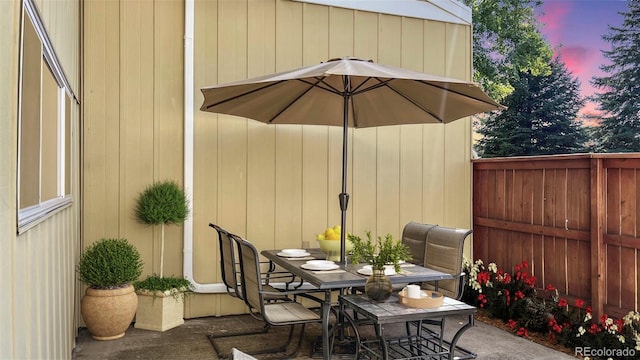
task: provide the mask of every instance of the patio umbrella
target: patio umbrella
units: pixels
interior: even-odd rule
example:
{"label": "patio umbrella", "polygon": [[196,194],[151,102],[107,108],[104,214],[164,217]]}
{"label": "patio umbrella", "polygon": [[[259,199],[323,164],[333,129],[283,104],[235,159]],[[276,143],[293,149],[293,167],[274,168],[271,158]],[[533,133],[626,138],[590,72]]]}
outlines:
{"label": "patio umbrella", "polygon": [[305,124],[343,126],[342,173],[342,191],[339,195],[341,214],[341,249],[340,262],[344,264],[345,256],[346,213],[349,197],[347,190],[347,155],[348,127],[355,128],[407,124],[445,123],[474,114],[499,109],[501,106],[484,93],[475,83],[376,64],[371,61],[348,57],[332,59],[319,64],[255,78],[203,88],[204,102],[199,110],[239,116],[253,119],[269,124]]}

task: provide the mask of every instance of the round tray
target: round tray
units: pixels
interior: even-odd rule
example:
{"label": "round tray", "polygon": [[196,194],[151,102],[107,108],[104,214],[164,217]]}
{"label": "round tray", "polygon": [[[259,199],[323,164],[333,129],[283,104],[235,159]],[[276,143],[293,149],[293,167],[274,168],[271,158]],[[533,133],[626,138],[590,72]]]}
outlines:
{"label": "round tray", "polygon": [[429,290],[421,290],[422,296],[419,298],[409,298],[406,294],[404,289],[398,293],[399,303],[406,306],[417,308],[432,308],[441,306],[443,303],[444,297],[442,293],[437,292]]}

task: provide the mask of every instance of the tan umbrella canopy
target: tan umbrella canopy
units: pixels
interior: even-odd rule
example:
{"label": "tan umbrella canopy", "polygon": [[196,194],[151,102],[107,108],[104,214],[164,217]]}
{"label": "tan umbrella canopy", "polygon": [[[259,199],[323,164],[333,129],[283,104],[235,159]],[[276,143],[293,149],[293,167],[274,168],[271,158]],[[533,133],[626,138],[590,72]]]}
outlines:
{"label": "tan umbrella canopy", "polygon": [[[346,191],[347,145],[349,127],[368,127],[405,124],[447,123],[469,115],[495,110],[502,107],[480,89],[475,83],[418,72],[400,68],[376,64],[371,61],[354,58],[335,58],[319,64],[265,76],[203,88],[204,102],[199,110],[239,116],[253,119],[270,124],[305,124],[343,126],[342,191],[339,197],[342,214],[341,227],[346,230],[346,212],[349,196]],[[345,230],[341,232],[341,263],[344,261]]]}

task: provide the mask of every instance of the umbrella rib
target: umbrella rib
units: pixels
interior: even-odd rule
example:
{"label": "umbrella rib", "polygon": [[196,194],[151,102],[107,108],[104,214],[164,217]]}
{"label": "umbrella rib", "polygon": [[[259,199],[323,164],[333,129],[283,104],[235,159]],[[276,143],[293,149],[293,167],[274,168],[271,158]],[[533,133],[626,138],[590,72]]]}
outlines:
{"label": "umbrella rib", "polygon": [[266,122],[271,123],[301,98],[315,87],[322,89],[324,89],[316,84],[323,82],[321,78],[316,78],[317,81],[315,83],[308,81],[303,80],[305,79],[299,79],[301,82],[309,85],[309,87],[305,89],[306,90],[299,94],[295,98],[283,107]]}
{"label": "umbrella rib", "polygon": [[[319,80],[314,83],[306,80],[307,79],[298,79],[298,80],[311,86],[320,89],[327,91],[334,94],[341,95],[343,92],[324,81],[326,77],[315,77],[316,80]],[[320,86],[317,84],[322,84],[326,86]]]}
{"label": "umbrella rib", "polygon": [[[394,79],[383,80],[379,78],[375,77],[375,80],[379,81],[379,83],[372,86],[365,88],[357,93],[362,93],[382,87],[386,87],[388,88],[412,104],[433,117],[441,123],[445,120],[438,116],[431,111],[404,94],[390,85],[389,86],[389,82]],[[366,81],[360,84],[360,85],[364,84]],[[354,116],[354,124],[355,122],[355,114]]]}
{"label": "umbrella rib", "polygon": [[467,94],[461,93],[461,92],[450,89],[443,86],[438,86],[432,83],[422,80],[416,80],[416,81],[425,85],[437,88],[445,91],[451,93],[465,97],[488,105],[495,106],[494,104]]}
{"label": "umbrella rib", "polygon": [[207,111],[208,110],[213,107],[232,101],[254,93],[266,89],[284,82],[284,80],[280,80],[282,81],[278,81],[270,83],[269,83],[264,86],[257,88],[251,90],[234,96],[212,104],[206,106]]}

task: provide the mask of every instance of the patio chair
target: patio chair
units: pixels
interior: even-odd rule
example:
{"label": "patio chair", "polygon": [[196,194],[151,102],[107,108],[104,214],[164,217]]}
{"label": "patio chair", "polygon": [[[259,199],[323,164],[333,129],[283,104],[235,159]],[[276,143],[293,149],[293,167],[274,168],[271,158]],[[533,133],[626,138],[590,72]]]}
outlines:
{"label": "patio chair", "polygon": [[[463,271],[463,259],[464,243],[466,239],[472,232],[472,230],[437,226],[429,231],[427,235],[424,258],[426,267],[451,274],[455,278],[452,280],[442,280],[438,282],[438,291],[449,297],[459,300],[462,296],[464,288],[465,273]],[[435,289],[435,284],[429,283],[423,283],[422,287],[425,289]]]}
{"label": "patio chair", "polygon": [[423,224],[412,221],[406,224],[403,230],[401,242],[409,247],[412,258],[409,262],[422,266],[424,263],[425,249],[428,232],[437,226],[436,225],[428,224]]}
{"label": "patio chair", "polygon": [[[218,234],[220,253],[220,265],[222,281],[226,288],[228,294],[241,300],[244,301],[241,284],[240,267],[236,253],[237,246],[236,241],[237,237],[230,233],[225,229],[215,224],[210,223],[209,226],[216,230]],[[271,326],[266,322],[263,327],[259,329],[240,332],[217,334],[210,333],[208,336],[214,347],[220,356],[217,347],[212,340],[218,338],[224,338],[257,334],[267,332]],[[275,288],[265,283],[264,287],[274,294],[267,299],[271,300],[281,298],[285,298],[285,296],[276,294],[278,290]]]}
{"label": "patio chair", "polygon": [[[240,237],[229,232],[225,229],[215,224],[211,223],[208,225],[217,231],[219,240],[221,273],[222,279],[229,295],[236,297],[244,301],[241,289],[240,265],[239,259],[236,255],[237,243]],[[274,279],[284,279],[287,284],[293,280],[293,275],[287,272],[275,272],[275,267],[269,262],[263,262],[260,264],[267,264],[268,269],[263,278],[263,285],[270,291],[275,292],[278,290],[270,285],[269,282]],[[276,294],[274,297],[278,297]]]}
{"label": "patio chair", "polygon": [[[436,226],[427,233],[424,257],[424,266],[432,269],[451,274],[454,278],[451,280],[440,280],[437,284],[437,290],[446,296],[457,300],[461,300],[463,293],[466,279],[466,275],[463,271],[463,259],[464,243],[466,239],[473,231],[468,229],[455,228]],[[442,339],[441,334],[443,334],[445,323],[445,318],[428,320],[417,323],[410,323],[420,328],[419,331],[431,333],[434,337],[438,337],[441,345],[448,342]],[[475,358],[475,353],[456,345],[456,350],[460,355],[455,359],[464,359]],[[436,283],[424,282],[421,287],[424,289],[432,290],[436,290]],[[439,327],[439,332],[433,330],[427,327],[427,325],[434,325]]]}
{"label": "patio chair", "polygon": [[[323,301],[309,294],[316,290],[289,290],[274,293],[271,289],[264,286],[261,280],[262,276],[258,252],[254,245],[243,239],[237,239],[240,253],[241,280],[243,295],[246,303],[254,314],[262,319],[271,326],[290,326],[288,336],[284,344],[273,348],[260,351],[260,354],[265,353],[282,352],[286,350],[291,342],[294,333],[295,325],[301,325],[299,337],[295,348],[290,353],[284,354],[282,358],[291,358],[299,351],[304,335],[305,325],[309,323],[321,323],[322,319],[319,313],[308,308],[296,300],[303,298],[317,302],[320,307]],[[273,300],[268,300],[271,295],[284,296]]]}

